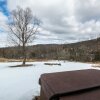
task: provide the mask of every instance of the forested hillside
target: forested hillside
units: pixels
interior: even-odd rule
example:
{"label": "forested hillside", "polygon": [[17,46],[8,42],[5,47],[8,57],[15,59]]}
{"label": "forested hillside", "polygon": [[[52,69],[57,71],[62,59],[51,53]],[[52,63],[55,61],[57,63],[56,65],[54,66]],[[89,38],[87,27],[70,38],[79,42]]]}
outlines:
{"label": "forested hillside", "polygon": [[[99,61],[100,59],[100,38],[97,39],[86,41],[76,43],[68,44],[49,44],[41,45],[43,44],[39,45],[29,46],[27,48],[28,53],[27,54],[27,58],[34,59],[50,59],[65,60],[83,61]],[[0,48],[0,57],[12,59],[21,59],[22,57],[22,53],[23,53],[21,49],[21,47],[8,47],[4,48]]]}

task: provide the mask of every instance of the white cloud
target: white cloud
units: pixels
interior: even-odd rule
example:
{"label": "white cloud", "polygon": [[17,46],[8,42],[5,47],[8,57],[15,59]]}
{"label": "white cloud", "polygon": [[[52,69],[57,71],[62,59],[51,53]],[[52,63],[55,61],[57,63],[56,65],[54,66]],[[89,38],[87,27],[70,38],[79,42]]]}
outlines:
{"label": "white cloud", "polygon": [[7,21],[7,17],[1,12],[0,13],[0,26],[5,25]]}
{"label": "white cloud", "polygon": [[92,38],[96,38],[94,37],[99,36],[100,30],[100,11],[99,13],[100,5],[100,1],[98,0],[8,0],[8,6],[9,10],[11,10],[15,9],[18,5],[24,8],[26,7],[30,7],[32,10],[34,15],[35,13],[43,22],[41,34],[38,35],[38,37],[37,42],[42,41],[39,43],[45,43],[46,40],[49,44],[49,41],[51,44],[51,41],[56,42],[58,43],[63,42],[69,41],[70,42],[89,39]]}
{"label": "white cloud", "polygon": [[0,13],[0,47],[2,47],[6,46],[7,41],[6,43],[7,37],[6,38],[7,34],[7,33],[4,32],[5,26],[6,26],[7,18],[1,11]]}

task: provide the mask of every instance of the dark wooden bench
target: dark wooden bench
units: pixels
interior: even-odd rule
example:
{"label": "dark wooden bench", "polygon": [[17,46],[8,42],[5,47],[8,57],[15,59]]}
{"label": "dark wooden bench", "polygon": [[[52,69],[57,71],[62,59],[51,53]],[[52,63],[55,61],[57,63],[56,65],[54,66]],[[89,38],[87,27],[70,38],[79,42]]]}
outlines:
{"label": "dark wooden bench", "polygon": [[54,73],[49,73],[41,75],[39,82],[41,86],[41,89],[40,100],[100,100],[100,71],[98,70],[97,70],[90,69],[86,70],[70,71]]}

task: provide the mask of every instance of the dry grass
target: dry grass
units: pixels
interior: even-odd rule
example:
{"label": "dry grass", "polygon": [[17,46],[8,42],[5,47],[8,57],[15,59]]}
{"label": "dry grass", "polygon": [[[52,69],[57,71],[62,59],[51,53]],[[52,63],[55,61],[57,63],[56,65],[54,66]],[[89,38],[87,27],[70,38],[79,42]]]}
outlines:
{"label": "dry grass", "polygon": [[96,67],[100,68],[100,64],[93,64],[92,67]]}
{"label": "dry grass", "polygon": [[[12,59],[4,58],[0,58],[0,62],[22,62],[24,60],[22,59]],[[41,61],[48,61],[48,59],[26,59],[26,62],[30,62]]]}
{"label": "dry grass", "polygon": [[92,65],[92,67],[96,67],[100,68],[100,61],[91,63]]}
{"label": "dry grass", "polygon": [[22,62],[22,59],[12,59],[4,58],[0,58],[0,62]]}
{"label": "dry grass", "polygon": [[10,60],[11,59],[4,58],[0,58],[0,62],[9,62]]}

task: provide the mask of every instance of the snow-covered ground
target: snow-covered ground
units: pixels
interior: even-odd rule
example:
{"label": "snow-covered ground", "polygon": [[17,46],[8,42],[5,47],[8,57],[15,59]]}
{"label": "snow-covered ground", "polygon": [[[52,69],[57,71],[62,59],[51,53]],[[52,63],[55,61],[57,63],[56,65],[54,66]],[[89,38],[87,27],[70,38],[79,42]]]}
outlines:
{"label": "snow-covered ground", "polygon": [[54,63],[61,63],[61,66],[57,65],[49,66],[51,65],[44,65],[45,62],[29,62],[33,64],[34,65],[30,67],[26,67],[18,68],[20,67],[12,68],[8,66],[20,64],[20,62],[1,63],[0,64],[0,100],[32,100],[32,99],[35,95],[39,95],[40,91],[40,87],[38,83],[39,78],[41,74],[45,73],[58,72],[65,71],[76,70],[85,69],[89,69],[91,68],[91,64],[88,64],[76,62],[71,62],[65,61],[67,62],[61,61],[47,61],[51,63],[53,62]]}

